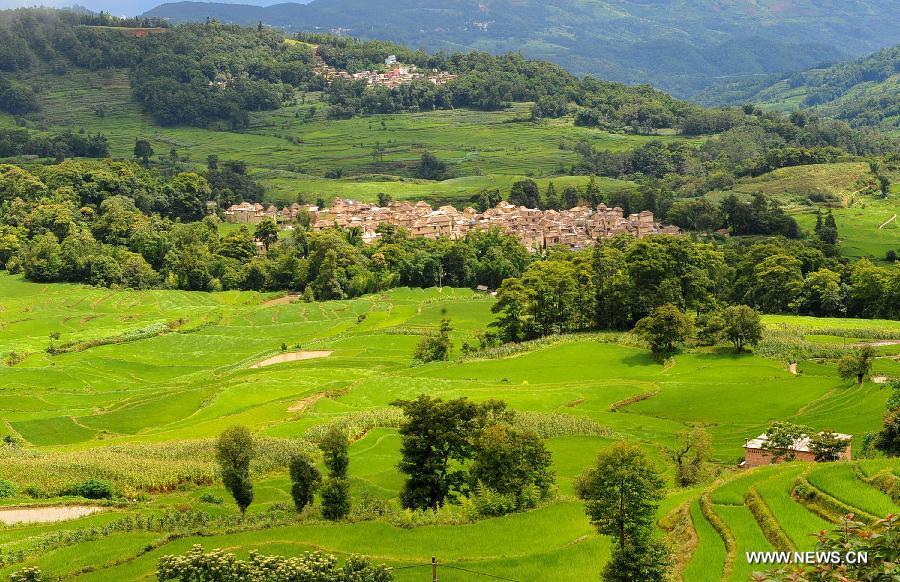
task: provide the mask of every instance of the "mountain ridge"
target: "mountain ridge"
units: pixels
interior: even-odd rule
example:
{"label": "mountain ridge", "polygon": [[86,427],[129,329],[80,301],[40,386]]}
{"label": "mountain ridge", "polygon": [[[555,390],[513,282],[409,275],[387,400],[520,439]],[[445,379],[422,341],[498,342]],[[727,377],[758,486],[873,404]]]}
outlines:
{"label": "mountain ridge", "polygon": [[578,74],[588,73],[627,83],[649,83],[682,97],[691,97],[723,77],[755,78],[761,75],[781,75],[851,58],[900,42],[900,0],[853,0],[842,3],[830,1],[764,3],[739,0],[665,0],[654,2],[623,0],[569,2],[562,0],[397,0],[393,2],[350,0],[315,0],[309,4],[281,3],[266,7],[217,3],[183,2],[162,4],[145,13],[179,22],[213,18],[227,23],[275,25],[291,32],[305,30],[336,30],[366,39],[379,38],[430,50],[481,50],[494,53],[518,50],[529,57],[551,60]]}

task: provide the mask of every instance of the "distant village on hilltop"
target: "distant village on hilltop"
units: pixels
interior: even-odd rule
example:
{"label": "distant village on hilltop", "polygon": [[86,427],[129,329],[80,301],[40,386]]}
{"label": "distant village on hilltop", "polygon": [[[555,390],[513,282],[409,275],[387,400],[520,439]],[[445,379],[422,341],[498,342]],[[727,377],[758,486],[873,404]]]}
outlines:
{"label": "distant village on hilltop", "polygon": [[323,77],[327,82],[339,78],[351,80],[364,80],[371,86],[383,86],[389,88],[396,88],[402,85],[411,83],[418,80],[427,80],[436,85],[443,85],[457,78],[457,75],[435,69],[428,73],[420,72],[416,66],[400,63],[395,55],[391,55],[384,60],[385,70],[381,71],[366,70],[361,72],[353,73],[337,69],[328,65],[318,57],[318,63],[314,69],[314,73]]}

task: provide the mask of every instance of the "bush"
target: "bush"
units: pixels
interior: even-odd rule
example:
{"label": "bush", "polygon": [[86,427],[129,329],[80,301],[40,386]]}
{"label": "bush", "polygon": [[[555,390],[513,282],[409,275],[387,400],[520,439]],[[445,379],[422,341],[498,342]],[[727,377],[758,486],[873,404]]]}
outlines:
{"label": "bush", "polygon": [[211,493],[205,493],[200,496],[199,500],[202,502],[218,505],[222,504],[224,501],[224,499]]}
{"label": "bush", "polygon": [[97,480],[91,479],[81,483],[73,485],[64,492],[67,495],[82,497],[88,499],[92,499],[96,500],[103,499],[111,499],[113,496],[113,491],[110,484]]}
{"label": "bush", "polygon": [[6,480],[0,479],[0,498],[7,498],[12,496],[16,494],[16,488],[13,483]]}
{"label": "bush", "polygon": [[[273,579],[273,573],[277,572],[279,580],[302,580],[310,582],[388,582],[394,579],[391,570],[383,565],[373,566],[366,557],[351,555],[341,567],[337,567],[337,560],[334,556],[319,552],[305,553],[301,556],[289,558],[278,556],[262,556],[251,550],[248,560],[241,560],[218,549],[204,555],[202,546],[196,544],[186,555],[168,555],[160,558],[157,568],[158,581],[179,580],[254,580]],[[33,579],[21,577],[21,581]]]}

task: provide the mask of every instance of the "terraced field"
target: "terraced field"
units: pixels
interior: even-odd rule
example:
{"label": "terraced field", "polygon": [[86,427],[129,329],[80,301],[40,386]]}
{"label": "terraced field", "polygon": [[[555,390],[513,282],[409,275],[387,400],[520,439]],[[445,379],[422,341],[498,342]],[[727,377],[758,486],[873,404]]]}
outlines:
{"label": "terraced field", "polygon": [[[79,72],[28,79],[42,88],[42,122],[31,129],[54,131],[86,128],[109,137],[113,157],[131,158],[136,137],[150,140],[157,155],[168,159],[170,149],[175,148],[188,167],[203,168],[209,155],[242,160],[268,189],[269,199],[293,202],[300,193],[312,201],[321,196],[328,201],[334,196],[373,200],[379,192],[389,193],[396,199],[427,199],[437,204],[448,201],[465,202],[482,188],[506,188],[522,177],[547,178],[555,176],[560,165],[569,166],[579,159],[573,148],[581,140],[601,149],[624,150],[652,139],[683,139],[672,136],[625,136],[574,126],[571,117],[536,125],[527,121],[530,104],[516,104],[507,111],[489,112],[462,110],[372,116],[345,120],[325,120],[326,104],[319,102],[317,93],[301,96],[298,104],[274,111],[252,113],[248,130],[232,131],[222,128],[158,127],[133,102],[126,72],[113,70],[96,73]],[[426,149],[448,163],[456,179],[434,182],[411,179],[411,170]],[[601,189],[614,190],[634,187],[632,183],[609,179],[600,181]],[[583,177],[562,177],[557,186],[584,183]],[[0,127],[14,127],[14,117],[1,113]],[[377,164],[372,155],[376,143],[386,148]],[[323,179],[328,170],[342,174],[342,179]],[[96,103],[104,103],[102,117],[97,115]]]}
{"label": "terraced field", "polygon": [[860,519],[870,521],[898,510],[897,500],[889,497],[873,477],[890,473],[897,468],[897,462],[865,461],[856,463],[842,463],[817,466],[798,462],[758,468],[736,477],[732,476],[708,488],[700,501],[692,503],[690,511],[693,526],[698,534],[698,546],[685,570],[685,580],[706,580],[717,579],[741,581],[748,580],[752,573],[760,568],[749,563],[745,551],[805,551],[815,548],[817,532],[831,529],[842,515],[852,512]]}
{"label": "terraced field", "polygon": [[[660,517],[685,505],[698,543],[682,564],[684,580],[746,579],[752,570],[742,552],[779,546],[811,547],[812,534],[848,506],[873,517],[897,507],[879,487],[886,475],[900,472],[896,462],[880,461],[824,466],[792,464],[734,473],[744,438],[761,433],[771,419],[790,419],[859,434],[878,426],[888,392],[877,384],[854,387],[836,378],[833,363],[801,362],[799,375],[790,374],[784,361],[714,349],[690,349],[663,367],[625,335],[603,334],[565,337],[505,356],[463,359],[458,348],[490,323],[492,298],[465,290],[396,290],[351,301],[285,304],[262,294],[110,291],[67,285],[38,286],[4,274],[0,278],[0,336],[5,364],[0,369],[2,433],[24,439],[23,449],[3,448],[0,475],[18,488],[3,504],[70,502],[63,493],[67,485],[91,477],[110,481],[118,493],[136,500],[75,521],[0,529],[1,555],[25,557],[0,569],[0,575],[32,563],[53,574],[96,580],[152,579],[158,556],[186,550],[193,544],[291,555],[316,547],[341,555],[361,551],[398,568],[397,580],[416,580],[429,571],[418,568],[436,554],[445,564],[517,580],[595,579],[609,553],[608,540],[593,533],[571,483],[603,448],[620,438],[638,442],[671,479],[663,449],[684,428],[699,424],[709,427],[722,477],[707,488],[671,491],[660,509]],[[433,524],[373,518],[369,512],[340,525],[284,516],[279,510],[290,502],[283,452],[336,421],[358,436],[351,448],[350,470],[354,502],[364,508],[395,503],[403,480],[397,469],[400,441],[389,402],[422,393],[445,397],[502,398],[513,408],[561,429],[547,440],[557,475],[558,494],[554,501],[528,513],[473,522],[446,515]],[[234,423],[251,427],[266,445],[255,466],[256,498],[248,513],[252,525],[236,526],[236,511],[217,479],[208,439]],[[828,340],[839,326],[858,341],[896,328],[897,323],[770,317],[766,322],[772,329],[795,328]],[[413,349],[422,331],[435,328],[443,316],[453,321],[453,361],[410,368]],[[214,536],[172,538],[171,533],[197,531],[191,528],[122,525],[122,518],[165,519],[187,508],[207,514]],[[327,356],[256,367],[252,365],[283,351],[316,352]],[[774,533],[760,525],[760,506],[780,525]],[[818,496],[802,500],[793,490],[801,479]],[[470,580],[473,574],[444,568],[443,580]]]}

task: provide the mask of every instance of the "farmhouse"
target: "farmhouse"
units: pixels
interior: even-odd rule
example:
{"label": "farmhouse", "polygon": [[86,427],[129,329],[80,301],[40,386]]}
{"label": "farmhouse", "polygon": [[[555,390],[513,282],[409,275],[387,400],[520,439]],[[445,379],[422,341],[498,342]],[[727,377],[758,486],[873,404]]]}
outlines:
{"label": "farmhouse", "polygon": [[[747,468],[772,464],[772,453],[764,447],[768,438],[765,433],[755,438],[747,440],[744,445],[745,459],[741,466]],[[795,460],[804,461],[815,461],[815,455],[810,449],[810,439],[807,435],[794,441],[790,449],[794,456]],[[835,437],[846,442],[846,446],[839,456],[839,460],[851,460],[851,443],[852,435],[836,433]]]}

